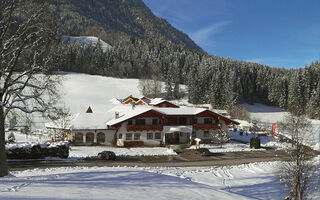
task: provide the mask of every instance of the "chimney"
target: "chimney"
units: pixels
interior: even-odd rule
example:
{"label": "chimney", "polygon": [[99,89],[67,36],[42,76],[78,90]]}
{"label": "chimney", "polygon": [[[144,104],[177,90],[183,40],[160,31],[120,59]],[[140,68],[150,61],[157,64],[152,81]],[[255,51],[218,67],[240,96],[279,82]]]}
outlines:
{"label": "chimney", "polygon": [[132,111],[134,109],[136,104],[134,103],[136,102],[131,102],[132,107]]}
{"label": "chimney", "polygon": [[118,119],[119,117],[119,112],[115,112],[115,119]]}

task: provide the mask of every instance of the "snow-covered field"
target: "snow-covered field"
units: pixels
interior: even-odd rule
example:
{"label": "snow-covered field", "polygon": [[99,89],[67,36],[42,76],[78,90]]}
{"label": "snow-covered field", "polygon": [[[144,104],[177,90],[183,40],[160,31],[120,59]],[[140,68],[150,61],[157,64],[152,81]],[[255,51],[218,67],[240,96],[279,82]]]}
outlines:
{"label": "snow-covered field", "polygon": [[111,109],[114,105],[110,101],[111,99],[116,98],[124,98],[130,95],[140,97],[141,95],[138,89],[138,79],[122,79],[109,77],[105,77],[93,75],[80,74],[76,73],[70,73],[63,75],[63,83],[61,89],[62,99],[67,108],[69,106],[71,113],[85,112],[90,105],[94,111],[101,110],[107,110]]}
{"label": "snow-covered field", "polygon": [[266,123],[275,123],[283,120],[283,117],[289,113],[277,107],[260,104],[257,103],[252,105],[248,104],[244,104],[240,105],[243,106],[247,108],[249,110],[251,119],[255,119]]}
{"label": "snow-covered field", "polygon": [[84,167],[68,168],[38,169],[12,172],[8,177],[0,178],[0,194],[1,200],[16,199],[16,200],[35,199],[134,199],[144,200],[155,199],[168,199],[172,200],[177,199],[222,199],[226,200],[241,199],[283,199],[284,195],[284,186],[280,184],[275,171],[277,163],[254,163],[246,165],[224,167],[182,168],[150,168],[106,167],[100,168],[96,167],[88,168]]}
{"label": "snow-covered field", "polygon": [[[138,79],[122,79],[109,77],[105,77],[96,75],[91,75],[76,73],[66,73],[61,75],[62,77],[62,83],[60,89],[61,102],[60,106],[64,107],[69,109],[70,113],[82,113],[86,112],[87,108],[91,106],[94,112],[101,111],[101,112],[110,110],[115,105],[110,102],[113,98],[120,98],[122,99],[130,95],[136,96],[138,97],[142,96],[138,89]],[[34,128],[40,129],[44,128],[44,124],[47,122],[39,115],[35,115],[33,118],[33,123]]]}

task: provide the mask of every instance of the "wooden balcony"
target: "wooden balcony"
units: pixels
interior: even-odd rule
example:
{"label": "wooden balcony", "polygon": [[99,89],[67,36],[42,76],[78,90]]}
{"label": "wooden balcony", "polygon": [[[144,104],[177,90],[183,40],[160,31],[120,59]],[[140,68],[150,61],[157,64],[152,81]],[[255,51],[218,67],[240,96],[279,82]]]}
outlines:
{"label": "wooden balcony", "polygon": [[163,129],[163,125],[127,125],[127,131],[162,131]]}
{"label": "wooden balcony", "polygon": [[218,129],[219,127],[219,125],[217,124],[193,124],[193,128],[197,130],[200,129],[204,130],[213,129]]}

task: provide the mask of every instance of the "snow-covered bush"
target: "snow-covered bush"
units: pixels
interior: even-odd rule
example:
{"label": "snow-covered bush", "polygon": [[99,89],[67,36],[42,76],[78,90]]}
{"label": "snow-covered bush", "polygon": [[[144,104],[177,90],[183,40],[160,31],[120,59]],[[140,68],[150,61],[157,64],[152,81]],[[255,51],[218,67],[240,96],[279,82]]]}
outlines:
{"label": "snow-covered bush", "polygon": [[56,143],[47,143],[43,144],[31,143],[23,143],[10,145],[10,144],[6,145],[6,150],[7,158],[10,159],[42,159],[46,157],[51,157],[68,158],[69,154],[69,143],[67,142],[60,142]]}
{"label": "snow-covered bush", "polygon": [[259,137],[254,137],[250,139],[250,148],[260,149],[261,147],[261,141]]}

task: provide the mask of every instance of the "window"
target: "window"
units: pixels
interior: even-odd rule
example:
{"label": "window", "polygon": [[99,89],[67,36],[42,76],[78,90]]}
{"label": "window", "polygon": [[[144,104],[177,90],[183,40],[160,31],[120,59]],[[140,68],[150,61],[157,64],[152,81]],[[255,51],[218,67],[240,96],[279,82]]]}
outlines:
{"label": "window", "polygon": [[147,133],[147,138],[148,140],[152,140],[153,138],[153,133]]}
{"label": "window", "polygon": [[209,131],[204,131],[204,137],[210,137]]}
{"label": "window", "polygon": [[186,118],[184,117],[180,118],[179,119],[179,124],[181,125],[185,125],[186,123]]}
{"label": "window", "polygon": [[194,118],[193,120],[193,124],[197,124],[197,118]]}
{"label": "window", "polygon": [[177,125],[178,120],[176,119],[178,118],[167,118],[167,124],[170,125]]}
{"label": "window", "polygon": [[161,134],[162,133],[159,132],[155,133],[155,139],[161,139]]}
{"label": "window", "polygon": [[126,140],[132,140],[132,133],[126,133]]}
{"label": "window", "polygon": [[153,125],[158,125],[158,119],[153,119],[152,122]]}
{"label": "window", "polygon": [[212,118],[204,118],[204,124],[212,124]]}
{"label": "window", "polygon": [[128,125],[132,125],[132,120],[129,120],[128,123]]}
{"label": "window", "polygon": [[83,142],[83,133],[76,133],[75,136],[75,142]]}
{"label": "window", "polygon": [[140,135],[140,133],[134,133],[134,140],[140,140],[141,133]]}
{"label": "window", "polygon": [[192,132],[192,137],[195,138],[196,138],[196,132]]}
{"label": "window", "polygon": [[136,121],[136,125],[145,125],[145,119],[137,119]]}
{"label": "window", "polygon": [[94,136],[95,138],[94,133],[90,132],[86,134],[86,142],[89,143],[93,143],[94,141]]}
{"label": "window", "polygon": [[122,139],[122,133],[119,134],[119,139]]}
{"label": "window", "polygon": [[215,121],[215,124],[219,124],[219,120],[217,118]]}

